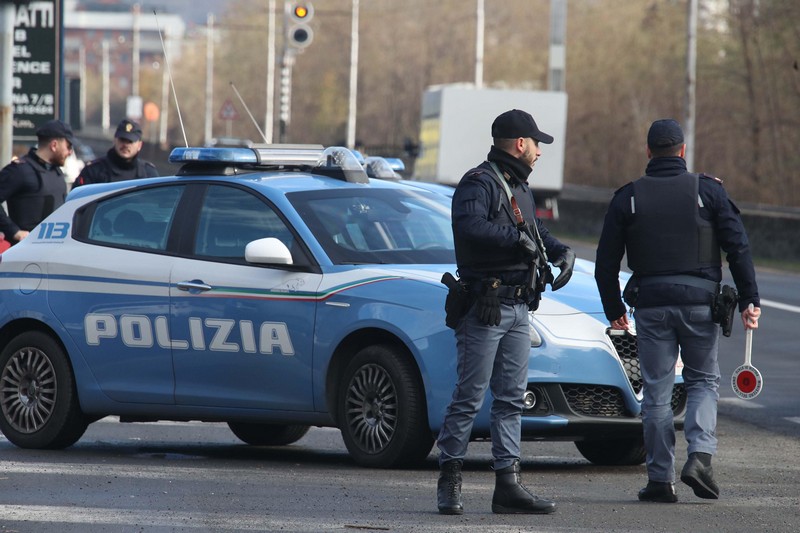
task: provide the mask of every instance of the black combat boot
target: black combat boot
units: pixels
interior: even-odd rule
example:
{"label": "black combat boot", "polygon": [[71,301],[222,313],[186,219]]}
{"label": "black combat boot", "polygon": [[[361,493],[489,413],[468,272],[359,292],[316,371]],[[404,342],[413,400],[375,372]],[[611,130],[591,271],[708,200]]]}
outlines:
{"label": "black combat boot", "polygon": [[527,488],[522,485],[521,480],[519,459],[510,466],[496,471],[496,484],[492,502],[492,512],[500,514],[549,514],[556,510],[556,502],[540,498],[530,493]]}
{"label": "black combat boot", "polygon": [[463,506],[461,498],[462,478],[461,470],[463,462],[462,460],[450,460],[443,463],[441,466],[437,489],[438,509],[440,514],[453,515],[458,515],[463,514]]}

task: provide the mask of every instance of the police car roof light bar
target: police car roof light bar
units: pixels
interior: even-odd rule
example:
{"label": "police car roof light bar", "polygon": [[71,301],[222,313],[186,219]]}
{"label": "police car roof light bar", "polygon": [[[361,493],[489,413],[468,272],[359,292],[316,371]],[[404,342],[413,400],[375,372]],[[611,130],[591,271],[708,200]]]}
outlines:
{"label": "police car roof light bar", "polygon": [[262,167],[284,167],[307,168],[322,174],[356,183],[368,183],[367,174],[355,156],[349,149],[342,147],[332,147],[324,148],[320,145],[278,145],[256,145],[252,148],[240,147],[180,147],[173,149],[169,157],[169,163],[188,164],[208,163],[210,167],[222,163],[235,166]]}

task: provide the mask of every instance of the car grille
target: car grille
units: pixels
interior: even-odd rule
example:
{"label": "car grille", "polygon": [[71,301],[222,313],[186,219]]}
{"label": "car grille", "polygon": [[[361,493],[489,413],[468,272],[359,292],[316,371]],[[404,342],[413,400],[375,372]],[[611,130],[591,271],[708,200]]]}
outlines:
{"label": "car grille", "polygon": [[623,365],[628,378],[634,391],[638,396],[641,392],[643,387],[643,381],[638,356],[636,337],[625,330],[624,334],[608,334],[611,340]]}
{"label": "car grille", "polygon": [[629,416],[620,390],[614,387],[597,385],[563,384],[561,387],[569,406],[575,413],[588,416],[611,417],[618,417]]}

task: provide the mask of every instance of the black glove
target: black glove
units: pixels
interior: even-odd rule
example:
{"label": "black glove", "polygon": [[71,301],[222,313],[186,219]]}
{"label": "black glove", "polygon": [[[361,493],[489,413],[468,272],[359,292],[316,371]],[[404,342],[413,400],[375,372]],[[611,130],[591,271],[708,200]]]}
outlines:
{"label": "black glove", "polygon": [[482,294],[478,296],[475,302],[475,313],[477,318],[484,324],[490,326],[496,326],[500,324],[501,315],[500,310],[500,302],[497,294],[497,290],[500,285],[500,280],[494,278],[486,281],[482,289]]}
{"label": "black glove", "polygon": [[576,257],[575,253],[571,249],[567,249],[565,253],[556,260],[552,262],[553,266],[560,268],[560,273],[551,283],[552,290],[555,291],[563,287],[570,280],[573,270],[574,264]]}
{"label": "black glove", "polygon": [[526,232],[520,230],[520,235],[518,241],[519,244],[523,249],[527,255],[533,258],[538,255],[538,249],[534,241],[530,238]]}

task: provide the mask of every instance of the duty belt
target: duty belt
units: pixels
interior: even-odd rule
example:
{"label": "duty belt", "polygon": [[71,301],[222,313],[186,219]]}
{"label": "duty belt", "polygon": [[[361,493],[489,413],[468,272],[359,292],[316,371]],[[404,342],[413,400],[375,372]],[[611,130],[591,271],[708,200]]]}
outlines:
{"label": "duty belt", "polygon": [[[527,292],[529,288],[527,285],[499,285],[496,290],[497,297],[505,299],[512,299],[527,300]],[[485,281],[477,281],[470,285],[470,291],[480,294],[482,293]]]}
{"label": "duty belt", "polygon": [[700,277],[689,275],[664,275],[662,276],[651,276],[641,277],[639,281],[639,286],[643,286],[659,284],[674,284],[690,286],[703,289],[714,294],[719,293],[719,283]]}

